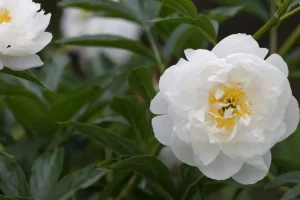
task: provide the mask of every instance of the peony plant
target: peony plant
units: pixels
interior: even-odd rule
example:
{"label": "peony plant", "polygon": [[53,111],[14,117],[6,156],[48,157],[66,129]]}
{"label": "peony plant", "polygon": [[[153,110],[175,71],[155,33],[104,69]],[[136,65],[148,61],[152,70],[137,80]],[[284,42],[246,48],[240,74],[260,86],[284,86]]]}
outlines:
{"label": "peony plant", "polygon": [[300,30],[299,20],[300,0],[201,0],[54,0],[50,1],[36,0],[0,0],[0,200],[217,200],[293,200],[300,198],[299,123],[299,72],[300,54],[299,48]]}

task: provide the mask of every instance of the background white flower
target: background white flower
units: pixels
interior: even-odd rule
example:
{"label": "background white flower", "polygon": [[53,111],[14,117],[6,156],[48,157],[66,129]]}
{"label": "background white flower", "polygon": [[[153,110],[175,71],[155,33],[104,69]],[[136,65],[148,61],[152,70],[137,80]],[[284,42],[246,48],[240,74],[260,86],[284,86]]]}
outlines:
{"label": "background white flower", "polygon": [[264,178],[268,172],[271,162],[271,155],[270,150],[276,143],[285,139],[296,130],[299,120],[299,109],[297,101],[292,95],[288,79],[288,66],[279,55],[274,54],[264,60],[269,50],[259,47],[258,43],[250,36],[243,34],[235,34],[224,39],[211,51],[186,49],[185,54],[188,61],[182,59],[175,65],[166,70],[160,79],[159,86],[160,91],[151,103],[151,111],[159,116],[155,117],[152,122],[156,138],[163,144],[171,147],[175,155],[182,161],[192,166],[196,166],[208,177],[219,180],[231,178],[243,184],[252,184]]}
{"label": "background white flower", "polygon": [[24,70],[29,68],[38,67],[44,64],[36,53],[40,51],[48,44],[49,44],[52,38],[52,34],[44,31],[49,25],[51,14],[45,15],[45,12],[41,8],[40,4],[35,3],[30,0],[0,0],[0,65],[1,69],[5,66],[14,70]]}
{"label": "background white flower", "polygon": [[[126,38],[136,40],[139,38],[141,30],[139,26],[133,23],[123,19],[113,18],[98,16],[83,10],[74,8],[68,8],[63,10],[64,11],[61,23],[61,27],[64,37],[76,37],[86,35],[106,34],[115,35],[121,36]],[[119,64],[123,63],[127,61],[131,55],[129,51],[112,48],[94,48],[78,47],[73,50],[78,50],[81,54],[84,59],[89,59],[94,57],[100,54],[104,54],[110,58],[113,61]]]}

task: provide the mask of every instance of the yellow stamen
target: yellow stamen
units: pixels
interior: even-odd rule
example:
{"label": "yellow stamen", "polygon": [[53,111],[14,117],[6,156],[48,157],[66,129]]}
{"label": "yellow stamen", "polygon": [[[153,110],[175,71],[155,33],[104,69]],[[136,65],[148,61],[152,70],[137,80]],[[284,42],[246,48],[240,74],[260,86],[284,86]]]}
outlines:
{"label": "yellow stamen", "polygon": [[4,8],[0,9],[0,24],[5,23],[3,22],[7,23],[10,22],[12,18],[10,17],[10,13],[8,9],[2,9]]}
{"label": "yellow stamen", "polygon": [[[221,84],[211,90],[208,100],[210,107],[209,113],[211,117],[211,119],[215,121],[218,129],[224,128],[228,131],[232,130],[235,126],[240,117],[244,117],[252,114],[251,106],[251,102],[248,101],[246,93],[239,86],[239,84],[232,84],[232,86],[226,86]],[[220,89],[224,91],[223,97],[217,99],[215,96],[217,89]],[[225,117],[225,111],[229,109],[233,110],[231,117]]]}

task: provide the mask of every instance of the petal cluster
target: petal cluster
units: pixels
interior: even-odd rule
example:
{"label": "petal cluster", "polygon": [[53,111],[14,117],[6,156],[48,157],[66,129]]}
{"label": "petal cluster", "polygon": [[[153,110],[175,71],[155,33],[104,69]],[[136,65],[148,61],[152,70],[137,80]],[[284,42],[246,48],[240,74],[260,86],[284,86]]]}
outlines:
{"label": "petal cluster", "polygon": [[23,70],[43,65],[43,63],[37,54],[40,51],[48,44],[49,44],[52,38],[52,34],[45,31],[49,24],[51,16],[50,14],[45,15],[45,12],[41,8],[40,4],[32,2],[32,0],[0,0],[0,67],[3,68],[3,66],[16,70]]}
{"label": "petal cluster", "polygon": [[152,122],[154,132],[157,139],[163,144],[170,147],[179,160],[187,164],[198,167],[207,177],[219,180],[224,180],[231,177],[242,184],[253,184],[265,177],[270,167],[271,161],[270,149],[277,143],[285,139],[296,130],[299,120],[299,106],[292,94],[288,78],[288,66],[279,55],[274,54],[265,59],[268,49],[260,48],[258,44],[251,36],[243,34],[235,34],[224,39],[215,46],[212,51],[187,49],[185,53],[187,60],[182,59],[175,65],[167,69],[160,79],[159,86],[159,92],[151,103],[151,111],[157,115]]}
{"label": "petal cluster", "polygon": [[[112,35],[116,35],[124,37],[129,39],[136,40],[139,38],[141,30],[139,26],[133,23],[123,19],[105,17],[99,16],[89,12],[82,10],[74,8],[68,8],[63,10],[64,11],[61,23],[61,26],[64,37],[76,37],[86,35],[95,35],[99,34]],[[92,48],[77,48],[75,49],[80,52],[84,59],[89,59],[94,57],[99,54],[103,54],[109,57],[110,59],[119,64],[126,62],[131,55],[128,51],[112,48]]]}

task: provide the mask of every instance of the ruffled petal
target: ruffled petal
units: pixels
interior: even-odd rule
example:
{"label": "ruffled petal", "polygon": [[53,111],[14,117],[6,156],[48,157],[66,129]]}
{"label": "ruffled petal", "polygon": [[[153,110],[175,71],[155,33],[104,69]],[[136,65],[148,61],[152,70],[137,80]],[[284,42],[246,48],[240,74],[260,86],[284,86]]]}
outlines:
{"label": "ruffled petal", "polygon": [[43,63],[38,55],[35,54],[27,56],[11,56],[1,55],[0,53],[0,59],[3,65],[13,70],[19,71],[24,70],[31,68],[39,67],[43,65]]}
{"label": "ruffled petal", "polygon": [[192,166],[196,166],[193,149],[192,148],[190,145],[178,138],[176,134],[173,134],[172,137],[172,142],[171,147],[173,152],[178,159],[187,164]]}
{"label": "ruffled petal", "polygon": [[247,163],[244,163],[240,171],[232,177],[233,179],[242,184],[253,184],[263,179],[267,174],[269,170],[271,162],[271,153],[269,150],[265,155],[261,156],[257,156],[247,161]]}
{"label": "ruffled petal", "polygon": [[171,142],[172,133],[173,131],[174,123],[172,119],[169,115],[160,115],[162,116],[158,116],[152,119],[152,123],[153,129],[155,136],[159,142],[167,146],[170,146]]}
{"label": "ruffled petal", "polygon": [[278,68],[281,71],[287,76],[288,76],[289,72],[287,63],[286,63],[280,55],[276,54],[273,54],[267,58],[266,61],[273,66]]}
{"label": "ruffled petal", "polygon": [[168,111],[168,104],[163,97],[160,91],[154,98],[151,102],[150,107],[150,109],[153,114],[166,114]]}
{"label": "ruffled petal", "polygon": [[258,44],[257,41],[252,38],[252,36],[244,34],[235,34],[229,36],[225,38],[221,41],[213,48],[212,52],[217,56],[220,58],[224,58],[232,54],[241,53],[252,54],[264,59],[266,55],[269,52],[265,49],[261,49]]}
{"label": "ruffled petal", "polygon": [[220,148],[215,144],[211,144],[208,142],[192,141],[193,147],[195,154],[195,156],[199,156],[198,157],[204,165],[208,165],[214,161],[220,152]]}
{"label": "ruffled petal", "polygon": [[218,59],[218,57],[212,52],[207,50],[201,49],[195,50],[191,49],[187,49],[184,51],[186,58],[187,58],[189,62],[196,63],[200,63],[204,61],[213,61]]}
{"label": "ruffled petal", "polygon": [[293,133],[295,132],[298,126],[299,120],[299,106],[297,100],[292,95],[292,97],[289,104],[288,104],[285,115],[284,122],[286,125],[286,130],[285,135],[280,139],[282,140],[286,139],[288,137]]}
{"label": "ruffled petal", "polygon": [[219,153],[219,154],[213,162],[208,165],[204,165],[199,158],[196,157],[195,160],[197,164],[197,166],[204,175],[210,178],[218,180],[224,180],[230,178],[240,170],[243,164],[243,161],[238,159],[233,159],[227,156],[222,153]]}

